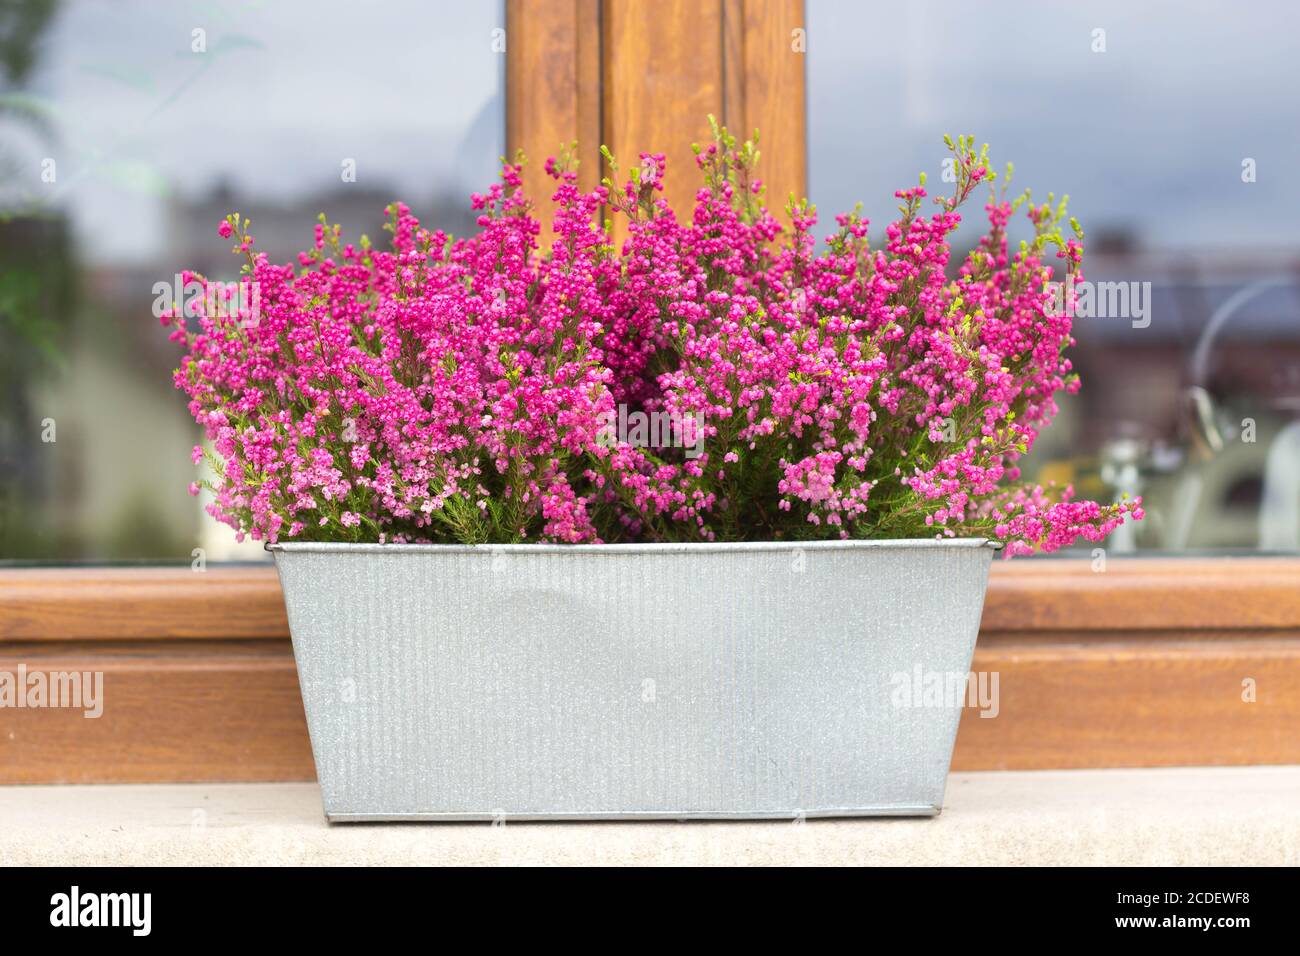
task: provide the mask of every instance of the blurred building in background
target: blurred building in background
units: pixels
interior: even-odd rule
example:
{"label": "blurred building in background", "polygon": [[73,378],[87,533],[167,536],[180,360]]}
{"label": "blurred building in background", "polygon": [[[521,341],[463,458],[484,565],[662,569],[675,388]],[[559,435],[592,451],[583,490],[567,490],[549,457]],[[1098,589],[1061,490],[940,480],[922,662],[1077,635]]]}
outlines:
{"label": "blurred building in background", "polygon": [[[933,0],[865,5],[843,0],[808,0],[809,187],[824,233],[834,228],[834,215],[862,201],[875,238],[897,214],[893,190],[913,186],[924,171],[931,195],[943,194],[944,134],[970,133],[989,145],[995,170],[1015,162],[1011,197],[1032,186],[1036,203],[1064,193],[1085,229],[1085,278],[1150,291],[1143,316],[1076,317],[1073,360],[1083,382],[1080,393],[1060,399],[1061,413],[1023,464],[1026,478],[1074,484],[1081,496],[1104,499],[1127,491],[1145,496],[1148,518],[1111,536],[1108,551],[1300,550],[1300,233],[1294,165],[1300,157],[1300,63],[1292,53],[1294,6],[1275,0],[1243,10],[1218,2],[1126,4],[1114,0],[1071,6],[1012,0],[976,13]],[[953,255],[964,258],[985,224],[978,193],[965,208]],[[1023,224],[1012,243],[1030,234]]]}
{"label": "blurred building in background", "polygon": [[130,2],[108,5],[86,0],[21,0],[0,14],[0,398],[0,560],[185,561],[200,547],[208,559],[265,559],[259,544],[236,545],[233,532],[207,518],[186,488],[197,476],[188,452],[202,438],[170,380],[181,354],[153,317],[154,286],[189,268],[219,280],[237,277],[239,263],[215,232],[218,221],[234,210],[251,219],[259,250],[284,263],[312,244],[318,214],[383,244],[384,206],[400,198],[425,220],[456,235],[473,227],[468,195],[494,181],[504,149],[503,57],[492,41],[505,16],[499,3],[463,5],[394,2],[350,18],[346,31],[306,0],[256,7],[232,1],[196,6]]}
{"label": "blurred building in background", "polygon": [[1085,387],[1062,400],[1061,418],[1045,432],[1026,464],[1026,475],[1076,486],[1082,495],[1105,498],[1121,492],[1144,495],[1149,518],[1110,546],[1171,551],[1300,550],[1300,523],[1294,511],[1300,500],[1300,458],[1287,453],[1300,422],[1300,257],[1264,250],[1251,256],[1180,253],[1172,256],[1138,249],[1089,254],[1084,272],[1092,282],[1150,282],[1149,325],[1137,328],[1129,317],[1077,317],[1073,359]]}

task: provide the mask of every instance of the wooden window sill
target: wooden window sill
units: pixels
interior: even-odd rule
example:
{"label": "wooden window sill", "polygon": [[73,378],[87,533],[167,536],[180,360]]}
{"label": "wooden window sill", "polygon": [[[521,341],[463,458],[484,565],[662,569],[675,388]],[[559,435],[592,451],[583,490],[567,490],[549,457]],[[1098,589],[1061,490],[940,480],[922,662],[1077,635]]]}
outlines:
{"label": "wooden window sill", "polygon": [[[1000,700],[996,719],[965,712],[953,762],[958,770],[1300,763],[1300,558],[1111,559],[1104,574],[1093,572],[1090,562],[1067,559],[994,562],[973,670],[998,673]],[[79,711],[0,709],[0,783],[307,780],[313,769],[279,584],[271,567],[212,567],[199,574],[187,568],[0,569],[0,668],[102,670],[105,674],[105,716],[86,721]]]}

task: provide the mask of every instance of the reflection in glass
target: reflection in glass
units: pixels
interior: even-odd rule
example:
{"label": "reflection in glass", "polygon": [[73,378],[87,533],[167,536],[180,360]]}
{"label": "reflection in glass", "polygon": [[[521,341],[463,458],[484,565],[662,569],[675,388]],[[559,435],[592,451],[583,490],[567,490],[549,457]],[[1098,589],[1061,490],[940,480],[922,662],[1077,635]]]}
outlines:
{"label": "reflection in glass", "polygon": [[[942,189],[943,133],[972,133],[990,145],[996,168],[1012,159],[1017,186],[1067,193],[1086,230],[1084,273],[1098,287],[1100,308],[1075,320],[1075,364],[1084,381],[1081,393],[1061,399],[1061,413],[1025,463],[1025,477],[1074,484],[1084,498],[1139,492],[1146,498],[1148,520],[1111,538],[1108,550],[1300,550],[1300,227],[1294,166],[1300,151],[1300,62],[1291,49],[1300,14],[1284,0],[1253,4],[1248,15],[1227,2],[1059,5],[1016,0],[980,10],[934,2],[866,5],[842,0],[808,0],[809,187],[825,231],[860,199],[877,237],[895,214],[893,190],[914,184],[919,170]],[[981,230],[979,205],[968,206],[953,258],[959,263]]]}
{"label": "reflection in glass", "polygon": [[201,546],[209,558],[261,556],[258,545],[236,548],[232,532],[206,518],[186,487],[196,476],[188,453],[200,436],[169,376],[179,357],[153,320],[154,285],[190,268],[220,280],[237,278],[238,263],[215,231],[218,220],[233,210],[251,218],[259,247],[282,262],[310,244],[317,214],[382,242],[383,207],[400,197],[423,219],[458,234],[473,225],[467,197],[493,180],[504,148],[503,59],[492,42],[504,19],[500,3],[388,2],[364,7],[331,2],[169,4],[19,1],[0,13],[0,403],[0,559],[61,560],[184,559]]}

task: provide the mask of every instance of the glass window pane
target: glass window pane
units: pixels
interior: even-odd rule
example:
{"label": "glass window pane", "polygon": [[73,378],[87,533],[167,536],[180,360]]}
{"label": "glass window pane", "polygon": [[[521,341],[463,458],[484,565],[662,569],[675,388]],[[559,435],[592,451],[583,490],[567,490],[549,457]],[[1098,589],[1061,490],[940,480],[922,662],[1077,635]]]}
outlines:
{"label": "glass window pane", "polygon": [[[1016,185],[1033,187],[1036,200],[1065,193],[1086,231],[1084,273],[1097,292],[1095,308],[1075,319],[1075,363],[1084,383],[1080,394],[1062,398],[1060,413],[1026,462],[1025,477],[1073,483],[1083,496],[1108,497],[1124,489],[1146,497],[1148,520],[1111,538],[1109,550],[1300,550],[1300,226],[1294,165],[1300,150],[1300,62],[1293,50],[1300,11],[1282,0],[1242,6],[1221,2],[1048,4],[1017,0],[987,6],[926,2],[869,5],[843,0],[808,0],[809,186],[825,232],[860,199],[878,237],[895,214],[894,190],[915,184],[918,170],[942,184],[945,134],[971,133],[989,145],[996,169],[1013,160]],[[958,262],[982,230],[980,204],[970,204],[953,253]]]}
{"label": "glass window pane", "polygon": [[153,318],[154,286],[189,268],[219,279],[237,278],[238,262],[215,232],[218,220],[233,210],[251,218],[259,247],[281,262],[310,245],[317,215],[324,212],[354,238],[365,232],[382,242],[383,206],[397,198],[407,202],[423,220],[460,234],[473,224],[467,197],[494,180],[504,148],[504,58],[499,51],[503,4],[397,0],[360,6],[327,0],[185,3],[18,0],[0,12],[0,500],[0,559],[77,560],[185,559],[202,546],[210,559],[262,556],[258,544],[235,549],[232,531],[206,517],[186,487],[196,476],[188,451],[201,438],[170,378],[180,356]]}

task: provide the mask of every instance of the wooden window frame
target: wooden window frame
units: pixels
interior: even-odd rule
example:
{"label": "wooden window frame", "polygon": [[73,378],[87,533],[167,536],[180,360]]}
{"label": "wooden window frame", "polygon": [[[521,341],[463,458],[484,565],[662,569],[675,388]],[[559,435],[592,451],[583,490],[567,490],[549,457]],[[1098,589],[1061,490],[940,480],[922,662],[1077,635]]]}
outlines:
{"label": "wooden window frame", "polygon": [[[804,54],[795,48],[793,31],[803,29],[803,0],[667,0],[650,3],[625,0],[507,0],[506,142],[510,156],[521,150],[531,159],[524,172],[525,189],[532,197],[548,197],[552,191],[543,169],[543,159],[576,142],[580,185],[589,190],[607,173],[598,148],[606,144],[624,170],[636,164],[640,151],[665,152],[668,166],[664,192],[675,209],[689,209],[698,183],[691,144],[709,140],[708,116],[713,115],[741,139],[760,129],[761,168],[771,208],[783,211],[787,195],[806,193],[806,100]],[[538,201],[538,211],[545,222],[547,203]]]}
{"label": "wooden window frame", "polygon": [[[957,770],[1300,763],[1300,559],[1245,557],[1217,559],[1112,558],[1102,572],[1075,558],[994,562],[972,670],[999,674],[999,714],[986,720],[973,708],[964,713],[953,762]],[[313,768],[282,597],[273,567],[211,567],[201,573],[186,568],[0,569],[0,670],[91,670],[105,674],[105,710],[99,720],[85,720],[78,710],[0,710],[0,783],[311,780]],[[1255,699],[1247,702],[1243,681],[1251,681]]]}
{"label": "wooden window frame", "polygon": [[[958,769],[1028,769],[1080,767],[1300,763],[1300,558],[1112,558],[1103,571],[1075,558],[994,562],[973,669],[999,674],[1000,702],[996,720],[965,712],[953,764]],[[106,700],[103,718],[88,721],[77,711],[0,709],[0,783],[310,780],[313,768],[284,609],[274,568],[214,566],[199,574],[187,568],[0,569],[0,669],[103,670]],[[524,180],[534,197],[547,195],[542,160],[566,143],[579,142],[580,182],[590,188],[604,172],[596,148],[603,142],[628,166],[642,149],[669,150],[668,198],[685,207],[694,188],[688,143],[705,138],[709,112],[745,136],[759,127],[770,206],[806,190],[804,57],[791,44],[803,23],[802,0],[507,0],[507,145],[531,156]]]}

